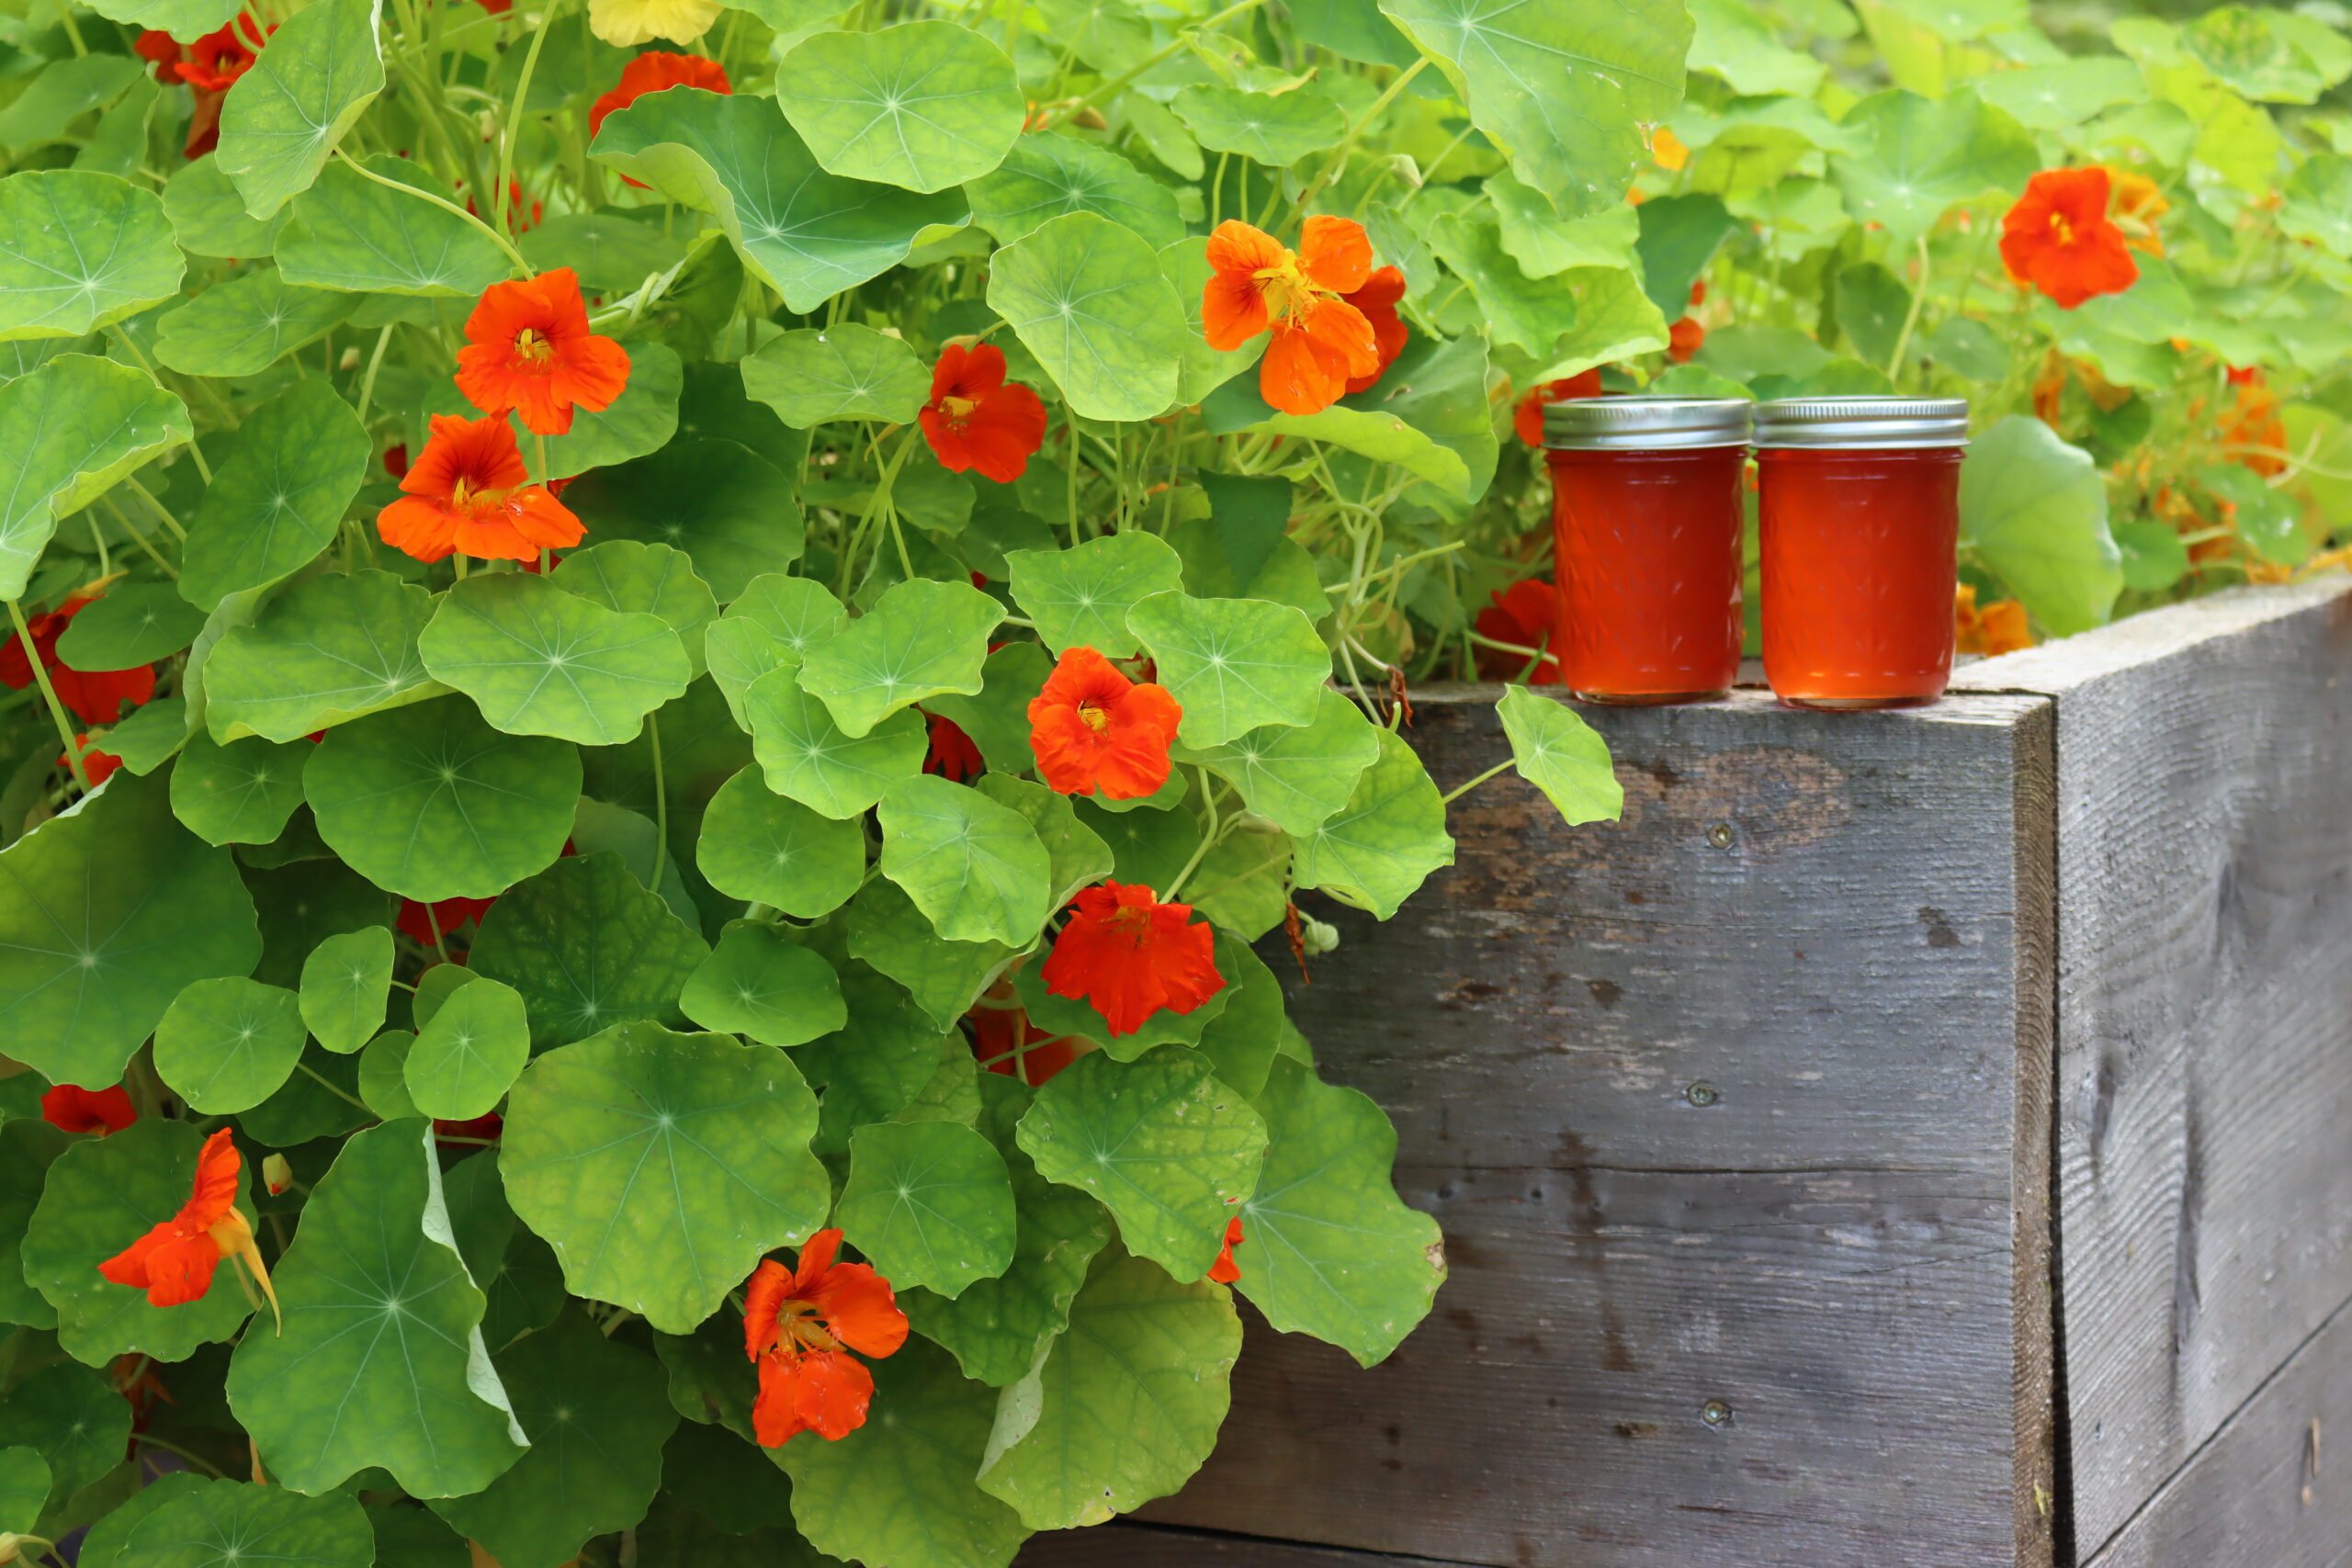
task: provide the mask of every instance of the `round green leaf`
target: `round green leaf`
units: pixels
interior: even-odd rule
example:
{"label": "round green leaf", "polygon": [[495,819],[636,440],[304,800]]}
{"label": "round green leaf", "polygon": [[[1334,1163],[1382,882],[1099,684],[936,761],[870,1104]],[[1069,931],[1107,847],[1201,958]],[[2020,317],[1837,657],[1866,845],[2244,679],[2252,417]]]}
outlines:
{"label": "round green leaf", "polygon": [[662,1448],[680,1419],[667,1398],[664,1372],[650,1356],[605,1337],[587,1314],[575,1308],[545,1331],[527,1337],[496,1357],[494,1365],[533,1447],[516,1464],[480,1494],[436,1502],[435,1511],[505,1568],[557,1568],[574,1560],[590,1539],[637,1525],[662,1483]]}
{"label": "round green leaf", "polygon": [[249,1110],[276,1093],[294,1070],[307,1037],[295,993],[245,978],[230,977],[195,982],[182,991],[155,1027],[154,1058],[157,1074],[195,1110],[211,1116]]}
{"label": "round green leaf", "polygon": [[57,642],[58,654],[71,668],[82,671],[118,671],[149,664],[188,647],[204,626],[206,615],[181,597],[170,585],[160,583],[124,583],[116,585],[78,613]]}
{"label": "round green leaf", "polygon": [[2108,108],[2144,98],[2148,85],[2140,67],[2133,61],[2115,56],[2096,56],[1995,72],[1973,78],[1970,85],[1985,102],[2005,111],[2030,130],[2057,130],[2079,125]]}
{"label": "round green leaf", "polygon": [[845,1154],[854,1127],[893,1117],[913,1103],[937,1072],[948,1033],[923,1013],[900,986],[855,963],[841,976],[848,1019],[841,1030],[793,1051],[793,1060],[813,1087],[823,1089],[822,1113],[814,1149],[822,1156]]}
{"label": "round green leaf", "polygon": [[1884,225],[1892,251],[1905,254],[1951,206],[1987,192],[2017,190],[2040,168],[2041,159],[2030,135],[2004,111],[1987,106],[1964,88],[1933,102],[1895,87],[1863,99],[1848,111],[1842,123],[1874,138],[1870,153],[1833,156],[1831,167],[1854,219]]}
{"label": "round green leaf", "polygon": [[1960,483],[1961,544],[1992,570],[2052,634],[2064,637],[2107,623],[2122,583],[2120,553],[2109,533],[2106,486],[2090,454],[2065,443],[2038,419],[2013,413],[1975,437],[1962,464]]}
{"label": "round green leaf", "polygon": [[164,780],[119,775],[72,814],[48,821],[0,852],[0,1022],[11,1042],[9,1053],[52,1081],[99,1087],[119,1081],[124,1064],[186,985],[197,980],[251,973],[263,953],[254,905],[227,851],[206,845],[173,819]]}
{"label": "round green leaf", "polygon": [[899,711],[854,739],[842,731],[823,704],[800,689],[797,669],[781,667],[757,678],[743,694],[743,709],[752,732],[754,752],[768,789],[836,819],[853,818],[875,805],[894,784],[919,775],[927,750],[927,728],[920,713]]}
{"label": "round green leaf", "polygon": [[359,1051],[372,1041],[385,1021],[395,953],[391,933],[379,925],[330,937],[317,944],[303,964],[299,994],[300,1012],[311,1034],[325,1048],[342,1055]]}
{"label": "round green leaf", "polygon": [[706,627],[718,617],[718,604],[708,585],[695,573],[690,556],[666,545],[616,538],[567,555],[549,578],[559,587],[617,613],[655,615],[671,626],[684,646],[694,678],[704,673],[702,650]]}
{"label": "round green leaf", "polygon": [[6,1400],[0,1403],[0,1447],[28,1447],[40,1454],[51,1469],[52,1505],[62,1505],[80,1490],[122,1464],[132,1420],[129,1404],[104,1376],[83,1366],[58,1361],[28,1374],[11,1387]]}
{"label": "round green leaf", "polygon": [[1269,725],[1198,753],[1198,760],[1235,784],[1248,807],[1295,836],[1305,836],[1345,805],[1357,779],[1379,754],[1378,730],[1355,705],[1327,688],[1321,694],[1313,722],[1303,726]]}
{"label": "round green leaf", "polygon": [[[659,209],[607,209],[594,212],[575,212],[554,217],[516,237],[518,247],[537,273],[571,266],[584,289],[616,296],[628,293],[652,275],[679,265],[686,255],[685,234],[664,235]],[[538,97],[537,79],[535,75],[532,97]],[[641,220],[650,211],[655,221]]]}
{"label": "round green leaf", "polygon": [[451,699],[374,715],[329,730],[305,768],[304,788],[322,838],[355,870],[388,891],[427,903],[455,897],[492,897],[556,860],[571,830],[580,792],[580,765],[575,749],[559,740],[502,734],[483,723],[468,702]]}
{"label": "round green leaf", "polygon": [[1127,614],[1136,604],[1156,593],[1179,590],[1182,584],[1182,560],[1156,535],[1132,530],[1102,536],[1067,549],[1007,551],[1011,595],[1035,622],[1039,639],[1057,655],[1073,647],[1090,647],[1114,660],[1136,653],[1139,640],[1127,627]]}
{"label": "round green leaf", "polygon": [[789,124],[775,98],[673,91],[650,95],[607,119],[595,141],[594,155],[676,202],[714,214],[750,267],[782,294],[788,309],[802,313],[899,264],[925,227],[963,222],[967,209],[959,192],[922,195],[828,174]]}
{"label": "round green leaf", "polygon": [[311,343],[351,315],[359,302],[350,294],[288,285],[274,268],[231,279],[206,290],[192,302],[164,314],[157,322],[156,358],[168,368],[198,376],[237,377],[255,376],[287,354]]}
{"label": "round green leaf", "polygon": [[738,922],[728,927],[711,953],[687,980],[679,1002],[687,1018],[709,1030],[745,1035],[769,1045],[790,1048],[842,1029],[847,1019],[838,975],[820,953],[789,941],[775,929],[756,922]]}
{"label": "round green leaf", "polygon": [[1614,774],[1605,740],[1564,703],[1534,694],[1528,687],[1512,685],[1498,703],[1498,716],[1512,747],[1514,763],[1521,774],[1543,791],[1571,826],[1600,820],[1616,820],[1622,814],[1624,794]]}
{"label": "round green leaf", "polygon": [[182,1495],[209,1486],[210,1481],[192,1470],[168,1472],[140,1487],[91,1527],[81,1546],[79,1568],[119,1568],[119,1555],[131,1530],[155,1511]]}
{"label": "round green leaf", "polygon": [[409,1031],[389,1030],[371,1040],[360,1054],[357,1093],[368,1109],[384,1121],[394,1121],[421,1115],[409,1095],[405,1079],[405,1063],[416,1037]]}
{"label": "round green leaf", "polygon": [[286,1488],[312,1495],[335,1489],[360,1470],[380,1466],[410,1495],[427,1499],[478,1492],[514,1462],[526,1447],[479,1335],[485,1302],[452,1245],[429,1123],[400,1120],[356,1134],[312,1191],[292,1244],[272,1271],[284,1320],[281,1333],[246,1335],[233,1358],[227,1382],[229,1403],[273,1476]]}
{"label": "round green leaf", "polygon": [[193,604],[210,611],[229,593],[275,581],[311,561],[333,540],[369,465],[374,446],[352,408],[322,379],[304,379],[254,411],[238,429],[236,444],[205,493],[204,503],[189,524],[180,592]]}
{"label": "round green leaf", "polygon": [[38,1451],[25,1445],[0,1449],[0,1532],[20,1535],[30,1534],[43,1511],[51,1483],[50,1466]]}
{"label": "round green leaf", "polygon": [[169,778],[173,810],[181,822],[210,844],[267,844],[277,839],[302,801],[302,775],[311,748],[305,742],[277,743],[252,737],[220,747],[201,732],[190,738]]}
{"label": "round green leaf", "polygon": [[770,406],[787,425],[803,430],[832,420],[857,419],[911,425],[930,395],[931,375],[903,341],[854,322],[845,321],[823,330],[799,329],[775,337],[741,363],[747,395]]}
{"label": "round green leaf", "polygon": [[357,1058],[307,1048],[296,1070],[277,1091],[251,1110],[237,1114],[238,1128],[249,1139],[273,1148],[288,1148],[319,1139],[338,1136],[368,1122],[370,1111],[357,1098]]}
{"label": "round green leaf", "polygon": [[616,852],[565,857],[503,896],[484,919],[470,950],[469,967],[479,976],[504,981],[522,994],[530,1014],[533,1044],[539,1046],[582,1039],[618,1022],[673,1019],[684,985],[709,953],[700,935],[686,927],[661,897],[639,882]]}
{"label": "round green leaf", "polygon": [[1229,1374],[1241,1348],[1241,1323],[1224,1287],[1204,1280],[1180,1284],[1157,1265],[1112,1247],[1099,1255],[1069,1311],[1068,1329],[1006,1401],[1027,1419],[1001,1422],[978,1483],[1015,1508],[1032,1529],[1069,1529],[1101,1522],[1180,1488],[1209,1456],[1229,1404]]}
{"label": "round green leaf", "polygon": [[265,223],[249,217],[232,182],[213,158],[205,158],[184,164],[171,175],[161,197],[180,247],[194,255],[232,259],[271,255],[287,216],[283,210]]}
{"label": "round green leaf", "polygon": [[[174,1216],[189,1199],[204,1134],[187,1122],[145,1116],[119,1133],[74,1144],[50,1168],[47,1184],[26,1233],[22,1258],[26,1280],[57,1308],[59,1342],[71,1355],[91,1365],[103,1366],[113,1357],[136,1351],[165,1362],[186,1359],[200,1344],[231,1337],[253,1309],[234,1279],[234,1266],[224,1263],[200,1301],[164,1309],[149,1304],[144,1291],[114,1283],[97,1273],[97,1266]],[[239,1175],[239,1201],[245,1205],[251,1172]]]}
{"label": "round green leaf", "polygon": [[1206,259],[1206,236],[1192,236],[1160,248],[1160,269],[1173,288],[1185,316],[1184,349],[1179,370],[1177,402],[1189,406],[1197,403],[1257,362],[1266,345],[1266,339],[1255,336],[1235,350],[1218,350],[1208,345],[1201,317],[1206,285],[1214,273]]}
{"label": "round green leaf", "polygon": [[1284,169],[1312,152],[1336,147],[1347,134],[1347,118],[1331,100],[1307,89],[1276,95],[1195,84],[1177,93],[1170,106],[1204,150],[1238,153],[1260,164]]}
{"label": "round green leaf", "polygon": [[761,676],[779,668],[797,669],[808,649],[838,634],[849,623],[846,611],[829,591],[810,579],[770,574],[754,579],[705,637],[712,675],[739,727],[748,732],[752,728],[744,704],[750,686]]}
{"label": "round green leaf", "polygon": [[691,1334],[752,1271],[764,1252],[803,1242],[822,1223],[830,1201],[830,1180],[807,1146],[817,1122],[816,1104],[790,1058],[772,1048],[710,1034],[682,1035],[634,1023],[548,1053],[528,1066],[512,1092],[500,1157],[509,1200],[523,1221],[554,1247],[572,1293],[628,1307],[663,1333]]}
{"label": "round green leaf", "polygon": [[[0,144],[21,155],[45,143],[62,141],[74,121],[115,102],[143,73],[137,62],[121,55],[95,53],[55,59],[45,65],[34,65],[17,96],[0,113]],[[85,169],[91,165],[77,153],[74,162]]]}
{"label": "round green leaf", "polygon": [[0,340],[81,336],[175,296],[186,266],[158,197],[113,175],[65,169],[18,172],[0,180]]}
{"label": "round green leaf", "polygon": [[696,571],[720,601],[736,600],[762,574],[781,573],[801,555],[806,528],[791,481],[773,465],[732,441],[681,438],[649,457],[585,474],[563,497],[597,540],[631,539],[669,546],[687,553]]}
{"label": "round green leaf", "polygon": [[[38,1113],[38,1093],[28,1093],[24,1112],[9,1116],[0,1127],[0,1246],[17,1249],[20,1262],[15,1269],[0,1265],[0,1323],[46,1330],[56,1327],[56,1311],[26,1280],[21,1264],[21,1247],[29,1220],[41,1196],[51,1164],[76,1140],[45,1122]],[[39,1090],[39,1074],[24,1074],[18,1080],[26,1090]]]}
{"label": "round green leaf", "polygon": [[555,1321],[566,1301],[560,1271],[548,1245],[519,1224],[507,1200],[495,1153],[486,1152],[464,1158],[445,1175],[445,1189],[453,1235],[469,1270],[489,1298],[481,1331],[493,1354]]}
{"label": "round green leaf", "polygon": [[509,572],[471,578],[451,589],[420,638],[420,650],[433,677],[473,697],[492,727],[514,735],[548,735],[590,745],[618,745],[640,732],[646,714],[684,694],[692,671],[677,634],[659,615],[616,613],[533,574]]}
{"label": "round green leaf", "polygon": [[[190,440],[191,428],[185,404],[136,368],[85,355],[62,355],[0,386],[0,471],[10,476],[7,490],[0,495],[0,600],[22,598],[31,574],[54,532],[55,522],[96,499],[165,447]],[[1,190],[29,175],[0,181]]]}
{"label": "round green leaf", "polygon": [[530,1043],[528,1021],[521,995],[503,984],[484,977],[456,991],[418,1032],[402,1065],[410,1101],[426,1117],[468,1122],[494,1109],[527,1060]]}
{"label": "round green leaf", "polygon": [[2280,230],[2293,237],[2315,243],[2338,257],[2352,257],[2352,159],[2332,153],[2316,153],[2306,160],[2287,183],[2278,220]]}
{"label": "round green leaf", "polygon": [[308,1497],[286,1488],[217,1478],[172,1498],[141,1519],[126,1536],[119,1561],[125,1568],[233,1568],[258,1561],[276,1568],[368,1568],[376,1560],[376,1539],[366,1514],[356,1498],[339,1494]]}
{"label": "round green leaf", "polygon": [[332,150],[385,85],[377,26],[381,0],[319,0],[276,28],[254,64],[221,105],[217,161],[234,182],[250,215],[265,220],[317,179]]}
{"label": "round green leaf", "polygon": [[1268,1122],[1270,1146],[1256,1192],[1245,1203],[1240,1290],[1277,1329],[1307,1333],[1347,1350],[1366,1367],[1385,1359],[1427,1314],[1434,1292],[1446,1275],[1438,1224],[1397,1200],[1391,1182],[1396,1134],[1379,1107],[1355,1090],[1323,1083],[1298,1060],[1278,1057],[1257,1104]]}
{"label": "round green leaf", "polygon": [[[631,360],[628,383],[620,398],[603,412],[576,409],[572,427],[568,434],[546,438],[546,463],[541,466],[536,438],[526,439],[522,446],[534,479],[553,480],[620,465],[663,451],[677,430],[679,404],[684,387],[684,367],[676,351],[662,343],[626,340],[621,345]],[[447,392],[453,410],[470,413],[470,409],[458,400],[452,386]],[[688,549],[682,541],[662,540]]]}
{"label": "round green leaf", "polygon": [[864,833],[854,822],[831,818],[768,790],[756,767],[744,769],[721,786],[705,810],[696,852],[696,866],[714,888],[729,897],[768,905],[799,919],[818,919],[845,902],[857,889],[867,863]]}
{"label": "round green leaf", "polygon": [[878,877],[860,890],[839,923],[852,955],[902,986],[939,1030],[952,1030],[1019,951],[997,941],[949,941],[894,883]]}
{"label": "round green leaf", "polygon": [[884,841],[878,869],[903,889],[944,937],[959,942],[1000,942],[1018,949],[1031,942],[1052,908],[1049,855],[1026,818],[973,789],[931,774],[895,784],[878,804]]}
{"label": "round green leaf", "polygon": [[1055,381],[1071,412],[1087,418],[1121,421],[1149,419],[1166,411],[1176,395],[1177,368],[1187,346],[1183,309],[1159,269],[1157,251],[1134,231],[1091,213],[1073,213],[1048,221],[995,254],[986,298]]}
{"label": "round green leaf", "polygon": [[975,1280],[1000,1276],[1012,1262],[1016,1227],[1014,1199],[1004,1160],[984,1136],[952,1121],[911,1123],[876,1123],[859,1128],[852,1136],[850,1172],[834,1216],[845,1235],[896,1286],[922,1286],[951,1300]]}
{"label": "round green leaf", "polygon": [[207,717],[215,739],[226,742],[248,734],[288,742],[368,715],[443,695],[448,690],[427,676],[417,638],[433,615],[435,602],[426,591],[383,571],[312,577],[273,599],[254,623],[228,630],[203,667]]}
{"label": "round green leaf", "polygon": [[1215,1077],[1208,1062],[1195,1051],[1167,1045],[1133,1062],[1120,1063],[1103,1053],[1088,1054],[1048,1081],[1018,1127],[1018,1142],[1046,1179],[1089,1191],[1111,1211],[1127,1249],[1159,1263],[1180,1280],[1200,1280],[1216,1259],[1233,1208],[1251,1192],[1266,1145],[1266,1123],[1237,1093]]}
{"label": "round green leaf", "polygon": [[801,1533],[820,1551],[848,1561],[874,1563],[1002,1565],[1009,1562],[1027,1531],[1012,1510],[980,1490],[973,1481],[988,1451],[996,1402],[994,1391],[962,1377],[948,1354],[919,1338],[910,1338],[896,1354],[873,1365],[875,1417],[835,1443],[805,1433],[770,1455],[791,1476],[793,1517]]}
{"label": "round green leaf", "polygon": [[968,186],[973,220],[1005,245],[1016,242],[1054,219],[1075,213],[1092,213],[1135,231],[1154,246],[1166,246],[1184,238],[1185,228],[1173,193],[1112,150],[1061,134],[1034,134],[1019,139],[996,170]]}
{"label": "round green leaf", "polygon": [[808,650],[797,676],[799,689],[822,701],[843,735],[861,739],[899,710],[942,693],[978,694],[989,635],[1005,615],[1001,604],[967,583],[912,579],[891,584],[865,614],[835,637]]}
{"label": "round green leaf", "polygon": [[1258,600],[1203,599],[1174,591],[1141,600],[1129,614],[1128,625],[1156,660],[1159,679],[1183,709],[1179,735],[1188,747],[1216,747],[1267,724],[1303,726],[1315,722],[1329,672],[1330,656],[1306,615],[1294,607]]}
{"label": "round green leaf", "polygon": [[292,201],[275,245],[278,267],[287,283],[325,289],[430,298],[469,297],[510,276],[509,263],[485,233],[454,213],[397,187],[405,186],[449,199],[450,192],[408,161],[379,155],[368,160],[368,168],[396,182],[390,186],[338,163]]}
{"label": "round green leaf", "polygon": [[923,712],[956,722],[975,743],[992,772],[1017,774],[1035,767],[1026,705],[1039,694],[1054,668],[1054,660],[1038,643],[1013,640],[996,647],[983,662],[983,688],[978,697],[948,693],[925,701]]}
{"label": "round green leaf", "polygon": [[1027,106],[1012,61],[994,43],[957,21],[916,21],[873,32],[823,31],[798,42],[778,68],[795,85],[777,100],[820,164],[832,174],[930,194],[978,177],[994,170],[1021,134]]}
{"label": "round green leaf", "polygon": [[1380,730],[1378,759],[1362,774],[1343,808],[1298,839],[1294,875],[1297,886],[1319,888],[1383,919],[1389,919],[1431,871],[1453,863],[1453,841],[1446,831],[1444,804],[1412,749],[1391,731]]}

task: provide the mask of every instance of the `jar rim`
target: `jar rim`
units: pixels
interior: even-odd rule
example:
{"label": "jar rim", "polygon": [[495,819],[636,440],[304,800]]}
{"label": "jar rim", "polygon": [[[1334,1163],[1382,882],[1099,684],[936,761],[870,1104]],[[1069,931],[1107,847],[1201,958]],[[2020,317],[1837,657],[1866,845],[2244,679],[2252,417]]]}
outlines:
{"label": "jar rim", "polygon": [[1776,399],[1760,403],[1756,410],[1756,445],[1760,447],[1955,447],[1967,446],[1969,404],[1966,399],[1871,395],[1845,395]]}
{"label": "jar rim", "polygon": [[1544,445],[1549,449],[1635,451],[1747,446],[1751,435],[1750,402],[1746,399],[1622,395],[1566,400],[1547,404],[1544,410]]}

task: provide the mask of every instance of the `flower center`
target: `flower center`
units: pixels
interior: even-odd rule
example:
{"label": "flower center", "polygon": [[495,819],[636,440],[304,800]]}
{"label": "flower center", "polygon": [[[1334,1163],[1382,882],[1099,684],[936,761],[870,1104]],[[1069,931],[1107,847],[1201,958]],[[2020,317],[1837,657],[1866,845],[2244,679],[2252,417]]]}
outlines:
{"label": "flower center", "polygon": [[778,1332],[780,1341],[788,1342],[796,1350],[831,1350],[841,1348],[840,1343],[818,1315],[814,1303],[799,1300],[788,1300],[779,1307]]}
{"label": "flower center", "polygon": [[1126,940],[1131,945],[1140,949],[1149,933],[1150,914],[1148,908],[1124,905],[1103,920],[1105,927]]}
{"label": "flower center", "polygon": [[1286,320],[1305,310],[1316,302],[1319,292],[1306,278],[1295,254],[1286,252],[1283,260],[1273,266],[1261,269],[1252,276],[1261,287],[1270,314],[1275,321]]}
{"label": "flower center", "polygon": [[971,416],[978,405],[978,400],[952,395],[940,399],[939,408],[951,425],[960,426]]}
{"label": "flower center", "polygon": [[2062,213],[2052,212],[2050,218],[2050,228],[2053,238],[2060,246],[2071,246],[2075,242],[2075,231],[2069,220]]}
{"label": "flower center", "polygon": [[1078,714],[1083,723],[1091,730],[1099,734],[1107,730],[1110,721],[1110,715],[1107,706],[1097,699],[1089,698],[1080,701],[1078,706]]}
{"label": "flower center", "polygon": [[472,480],[461,476],[453,481],[447,504],[451,510],[463,511],[475,510],[496,505],[503,498],[504,492],[492,488],[479,486]]}
{"label": "flower center", "polygon": [[548,337],[538,329],[526,327],[515,336],[514,346],[516,356],[535,366],[544,365],[552,355],[553,346]]}

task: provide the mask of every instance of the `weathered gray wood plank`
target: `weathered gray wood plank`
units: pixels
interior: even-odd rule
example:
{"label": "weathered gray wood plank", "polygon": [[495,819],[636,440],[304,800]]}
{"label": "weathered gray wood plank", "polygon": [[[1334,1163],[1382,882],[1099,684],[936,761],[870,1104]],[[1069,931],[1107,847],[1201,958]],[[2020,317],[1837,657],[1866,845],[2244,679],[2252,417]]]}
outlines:
{"label": "weathered gray wood plank", "polygon": [[1427,1557],[1410,1559],[1206,1532],[1115,1523],[1080,1530],[1049,1532],[1033,1537],[1014,1562],[1013,1568],[1458,1568]]}
{"label": "weathered gray wood plank", "polygon": [[2110,1539],[2352,1293],[2352,599],[2337,581],[2226,594],[1962,671],[1967,688],[2048,693],[2056,700],[2059,881],[2058,1226],[2075,1543],[2085,1559]]}
{"label": "weathered gray wood plank", "polygon": [[[1804,716],[1749,694],[1685,709],[1587,712],[1608,735],[1629,794],[1624,824],[1570,831],[1515,779],[1497,780],[1456,815],[1462,859],[1389,928],[1325,907],[1346,938],[1303,987],[1282,956],[1293,1009],[1329,1076],[1371,1092],[1400,1122],[1399,1190],[1443,1224],[1453,1272],[1431,1321],[1370,1374],[1324,1347],[1253,1327],[1220,1452],[1186,1493],[1148,1511],[1157,1519],[1476,1563],[1697,1568],[2049,1560],[2030,1488],[2048,1485],[2048,1405],[2017,1370],[2047,1364],[2046,1314],[2018,1310],[2047,1276],[2037,1249],[2048,1153],[2032,1092],[2048,1072],[2048,705],[2035,698],[1970,697],[1907,715]],[[1504,754],[1487,689],[1428,694],[1411,736],[1442,782],[1469,776]]]}

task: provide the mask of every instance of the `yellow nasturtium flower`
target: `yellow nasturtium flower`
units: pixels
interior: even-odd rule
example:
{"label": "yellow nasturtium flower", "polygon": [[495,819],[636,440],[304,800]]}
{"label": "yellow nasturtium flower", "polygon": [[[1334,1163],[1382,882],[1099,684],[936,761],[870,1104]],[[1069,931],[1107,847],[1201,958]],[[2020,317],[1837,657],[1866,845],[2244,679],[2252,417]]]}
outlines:
{"label": "yellow nasturtium flower", "polygon": [[663,38],[681,44],[690,43],[707,32],[721,14],[722,6],[714,0],[590,0],[589,14],[592,31],[603,41],[619,47],[630,47]]}

